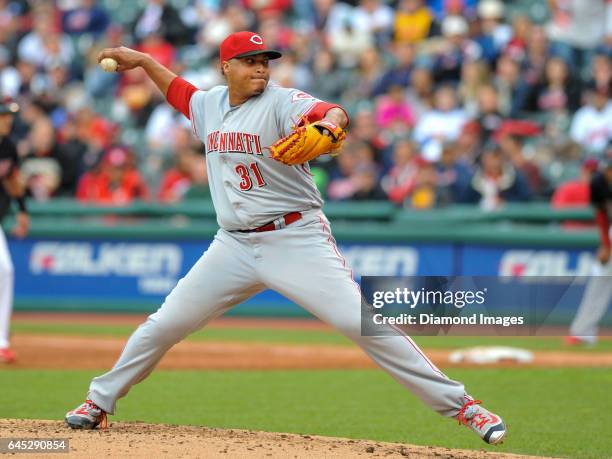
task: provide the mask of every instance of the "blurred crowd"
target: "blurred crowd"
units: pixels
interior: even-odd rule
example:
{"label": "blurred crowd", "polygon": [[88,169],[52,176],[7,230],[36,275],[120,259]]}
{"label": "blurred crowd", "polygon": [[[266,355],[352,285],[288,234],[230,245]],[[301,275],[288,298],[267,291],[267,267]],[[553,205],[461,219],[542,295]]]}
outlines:
{"label": "blurred crowd", "polygon": [[271,62],[273,82],[301,89],[321,99],[342,104],[352,117],[344,152],[336,157],[325,156],[312,163],[317,185],[327,200],[388,200],[406,208],[425,209],[455,203],[476,203],[489,210],[506,202],[551,199],[557,206],[588,203],[588,181],[600,158],[610,153],[612,138],[612,0],[349,0],[56,0],[0,0],[0,97],[16,100],[21,106],[12,135],[17,144],[30,197],[39,200],[70,196],[86,202],[121,205],[139,199],[173,202],[209,195],[203,147],[191,133],[189,121],[166,104],[161,94],[142,72],[105,73],[97,66],[96,55],[102,48],[124,45],[146,52],[203,90],[223,83],[218,60],[218,45],[231,32],[251,29],[263,35],[269,47],[283,52],[283,59]]}

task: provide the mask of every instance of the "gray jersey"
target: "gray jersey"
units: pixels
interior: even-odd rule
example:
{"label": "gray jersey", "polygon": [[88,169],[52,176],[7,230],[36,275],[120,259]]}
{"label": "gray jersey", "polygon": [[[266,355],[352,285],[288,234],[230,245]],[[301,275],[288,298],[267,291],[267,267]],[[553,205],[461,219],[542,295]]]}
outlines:
{"label": "gray jersey", "polygon": [[320,208],[323,201],[313,181],[308,164],[297,166],[287,166],[271,158],[268,147],[282,137],[290,133],[295,123],[321,101],[299,90],[269,85],[263,94],[251,98],[239,106],[230,107],[227,86],[218,86],[208,91],[196,91],[190,99],[190,116],[195,134],[201,139],[205,147],[210,188],[219,226],[226,230],[252,229],[263,225],[289,212]]}

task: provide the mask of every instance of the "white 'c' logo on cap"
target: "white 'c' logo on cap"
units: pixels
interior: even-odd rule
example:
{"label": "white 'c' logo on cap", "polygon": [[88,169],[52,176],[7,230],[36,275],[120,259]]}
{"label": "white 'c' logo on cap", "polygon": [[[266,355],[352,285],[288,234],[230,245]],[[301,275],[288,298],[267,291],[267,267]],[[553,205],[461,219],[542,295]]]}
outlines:
{"label": "white 'c' logo on cap", "polygon": [[250,37],[252,38],[248,39],[253,43],[259,45],[263,45],[263,40],[261,36],[255,34]]}

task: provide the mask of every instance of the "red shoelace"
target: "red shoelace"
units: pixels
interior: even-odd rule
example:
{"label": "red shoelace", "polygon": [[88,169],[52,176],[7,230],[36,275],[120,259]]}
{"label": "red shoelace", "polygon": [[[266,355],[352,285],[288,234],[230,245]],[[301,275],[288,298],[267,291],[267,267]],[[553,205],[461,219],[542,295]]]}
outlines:
{"label": "red shoelace", "polygon": [[483,403],[479,400],[471,400],[467,402],[466,402],[461,409],[458,414],[457,417],[459,424],[462,424],[467,425],[469,421],[469,419],[465,419],[464,413],[467,408],[473,405],[479,404]]}

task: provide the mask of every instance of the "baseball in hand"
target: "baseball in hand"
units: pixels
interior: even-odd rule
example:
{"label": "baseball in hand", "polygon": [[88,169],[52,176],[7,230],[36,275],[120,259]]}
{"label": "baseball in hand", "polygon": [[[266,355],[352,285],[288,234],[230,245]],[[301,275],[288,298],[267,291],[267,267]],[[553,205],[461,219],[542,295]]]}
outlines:
{"label": "baseball in hand", "polygon": [[118,64],[116,60],[112,58],[105,58],[101,60],[99,64],[102,69],[106,72],[115,72],[117,68]]}

